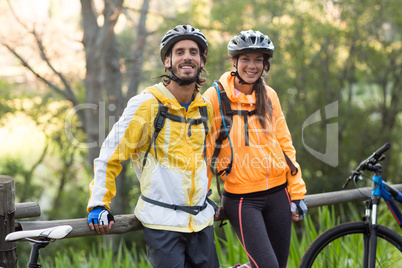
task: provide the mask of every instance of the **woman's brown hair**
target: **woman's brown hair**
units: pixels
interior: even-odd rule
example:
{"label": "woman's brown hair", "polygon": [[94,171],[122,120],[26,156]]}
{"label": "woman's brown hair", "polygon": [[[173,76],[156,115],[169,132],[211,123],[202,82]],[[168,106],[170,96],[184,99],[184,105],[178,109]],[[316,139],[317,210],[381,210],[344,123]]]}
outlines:
{"label": "woman's brown hair", "polygon": [[[265,84],[262,77],[261,77],[254,83],[253,88],[254,93],[255,91],[256,101],[256,114],[261,125],[264,129],[267,128],[268,124],[267,122],[267,118],[271,121],[272,121],[272,117],[273,111],[272,103],[268,96],[266,91]],[[266,54],[264,54],[264,62],[263,73],[268,73],[270,69],[270,57]]]}

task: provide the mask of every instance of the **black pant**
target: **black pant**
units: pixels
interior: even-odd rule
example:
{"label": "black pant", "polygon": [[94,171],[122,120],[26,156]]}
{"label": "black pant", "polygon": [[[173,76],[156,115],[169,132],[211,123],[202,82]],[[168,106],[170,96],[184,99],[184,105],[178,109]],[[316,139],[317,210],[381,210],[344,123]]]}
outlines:
{"label": "black pant", "polygon": [[161,230],[155,230],[144,227],[144,240],[147,245],[147,254],[153,268],[218,268],[219,264],[215,244],[213,226],[210,226],[198,232],[188,233],[184,233]]}
{"label": "black pant", "polygon": [[259,268],[268,267],[266,268],[286,267],[289,253],[292,221],[290,207],[290,199],[287,190],[283,185],[267,191],[241,195],[224,192],[222,200],[223,210],[225,214],[228,218],[235,231],[237,236],[245,251],[253,268],[257,267]]}

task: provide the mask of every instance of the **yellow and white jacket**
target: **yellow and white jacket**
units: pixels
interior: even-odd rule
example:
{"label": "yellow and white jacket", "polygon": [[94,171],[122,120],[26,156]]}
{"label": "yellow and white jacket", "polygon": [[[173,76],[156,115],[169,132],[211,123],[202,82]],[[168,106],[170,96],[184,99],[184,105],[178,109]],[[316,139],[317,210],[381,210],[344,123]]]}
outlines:
{"label": "yellow and white jacket", "polygon": [[[169,107],[169,113],[183,117],[196,119],[201,117],[199,107],[207,105],[208,115],[208,127],[212,125],[213,110],[211,104],[205,101],[198,92],[189,107],[187,112],[163,84],[159,83],[151,87],[146,88],[143,92],[130,100],[120,119],[115,125],[104,142],[98,158],[94,160],[94,178],[90,185],[91,195],[88,206],[88,211],[97,206],[103,206],[110,210],[111,199],[116,195],[115,179],[121,171],[121,162],[131,157],[140,183],[141,194],[148,198],[164,203],[182,206],[203,206],[210,184],[207,175],[207,169],[204,154],[205,129],[203,124],[191,125],[191,132],[189,136],[189,123],[177,122],[167,119],[156,140],[157,158],[155,158],[154,143],[148,154],[145,166],[142,170],[144,155],[149,146],[154,129],[153,124],[159,108],[158,100]],[[182,211],[166,208],[149,203],[140,198],[137,203],[135,210],[135,214],[142,224],[148,228],[182,232],[196,232],[213,224],[214,209],[210,204],[196,215],[192,215]]]}

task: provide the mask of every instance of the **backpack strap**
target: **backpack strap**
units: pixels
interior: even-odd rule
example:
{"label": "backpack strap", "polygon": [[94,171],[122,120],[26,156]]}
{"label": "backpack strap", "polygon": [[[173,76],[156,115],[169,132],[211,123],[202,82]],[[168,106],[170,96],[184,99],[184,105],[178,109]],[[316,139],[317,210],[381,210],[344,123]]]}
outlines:
{"label": "backpack strap", "polygon": [[[208,123],[208,113],[207,106],[202,106],[198,108],[201,116],[200,120],[201,119],[204,126],[205,135],[204,144],[204,160],[207,161],[206,148],[206,138],[209,132]],[[199,120],[198,118],[197,120]]]}
{"label": "backpack strap", "polygon": [[251,116],[256,114],[256,110],[255,109],[251,111],[243,110],[234,110],[232,111],[234,115],[236,115],[243,116],[244,122],[245,141],[245,146],[249,146],[249,139],[248,122],[248,116],[252,117]]}
{"label": "backpack strap", "polygon": [[197,119],[189,118],[187,121],[189,124],[188,134],[187,134],[190,138],[191,134],[191,126],[194,125],[198,125],[202,123],[204,125],[205,135],[206,137],[209,132],[208,123],[208,113],[207,108],[206,106],[203,106],[199,107],[199,110],[201,117]]}
{"label": "backpack strap", "polygon": [[[220,113],[222,118],[221,125],[218,138],[217,138],[214,152],[210,162],[210,168],[213,174],[218,176],[223,175],[228,175],[231,170],[233,162],[233,147],[230,140],[229,133],[232,127],[233,112],[230,105],[230,100],[229,100],[223,87],[219,81],[215,81],[213,85],[216,89],[218,96]],[[222,145],[222,144],[225,139],[228,139],[231,150],[231,156],[229,164],[223,170],[219,171],[217,169],[216,164]],[[218,188],[218,192],[220,191]]]}
{"label": "backpack strap", "polygon": [[158,108],[158,112],[155,118],[154,123],[154,132],[151,139],[150,143],[146,151],[143,160],[142,170],[143,169],[146,163],[147,157],[148,154],[153,143],[154,145],[155,152],[155,156],[157,159],[156,140],[156,139],[159,133],[163,127],[168,114],[168,107],[163,105],[164,104],[158,100],[157,98],[159,107]]}
{"label": "backpack strap", "polygon": [[[219,107],[221,112],[222,120],[221,126],[218,137],[216,141],[216,145],[211,161],[210,167],[212,171],[215,175],[230,174],[233,163],[233,151],[230,139],[229,134],[232,128],[233,120],[233,116],[236,115],[242,116],[244,121],[245,142],[245,146],[249,146],[248,116],[256,115],[256,110],[249,111],[245,110],[234,110],[231,108],[230,101],[223,87],[219,81],[215,81],[214,85],[217,91],[219,102]],[[227,167],[220,171],[215,168],[215,166],[222,144],[225,139],[229,139],[229,141],[232,153],[231,155],[231,159]]]}
{"label": "backpack strap", "polygon": [[207,194],[206,198],[203,205],[201,206],[183,206],[165,203],[146,197],[143,195],[141,195],[141,199],[142,199],[146,202],[151,203],[151,204],[175,210],[179,210],[183,211],[192,215],[196,215],[203,210],[210,204],[214,209],[216,212],[218,209],[218,205],[208,198],[212,193],[212,190],[210,189]]}
{"label": "backpack strap", "polygon": [[286,154],[283,150],[283,153],[285,157],[286,162],[289,167],[291,170],[291,175],[294,176],[298,173],[298,168],[297,168]]}
{"label": "backpack strap", "polygon": [[208,123],[208,114],[207,107],[203,106],[199,107],[199,110],[201,117],[197,119],[192,119],[194,118],[187,119],[184,117],[168,113],[168,107],[163,104],[158,98],[158,112],[155,118],[154,123],[154,132],[151,139],[150,143],[145,153],[143,161],[142,170],[146,163],[147,157],[152,145],[154,145],[155,154],[155,158],[157,158],[156,139],[159,133],[162,129],[164,125],[167,118],[173,121],[178,122],[185,123],[189,123],[188,132],[187,134],[190,138],[191,134],[191,129],[192,125],[198,125],[202,123],[204,126],[205,135],[204,142],[204,157],[206,160],[206,137],[209,132]]}

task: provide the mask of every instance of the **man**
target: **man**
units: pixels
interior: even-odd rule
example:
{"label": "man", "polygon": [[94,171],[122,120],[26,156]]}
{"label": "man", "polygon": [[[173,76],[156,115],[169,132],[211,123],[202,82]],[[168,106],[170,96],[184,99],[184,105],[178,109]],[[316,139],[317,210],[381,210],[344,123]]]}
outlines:
{"label": "man", "polygon": [[207,197],[210,184],[207,177],[205,157],[205,139],[212,122],[212,106],[203,99],[198,90],[206,81],[200,75],[206,62],[208,44],[203,34],[197,29],[189,25],[179,25],[166,33],[161,42],[161,59],[170,76],[164,75],[163,82],[147,88],[141,93],[130,100],[121,118],[115,125],[104,142],[99,156],[94,162],[95,175],[90,185],[91,195],[88,206],[88,223],[91,229],[101,234],[105,234],[113,227],[114,221],[109,204],[116,193],[115,180],[122,168],[120,162],[132,157],[137,176],[140,182],[141,196],[135,209],[135,214],[144,226],[144,239],[147,245],[148,257],[153,267],[219,267],[214,241],[213,227],[215,208]]}

